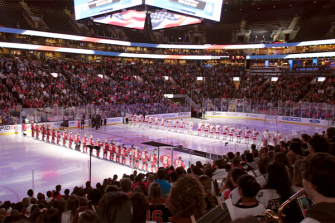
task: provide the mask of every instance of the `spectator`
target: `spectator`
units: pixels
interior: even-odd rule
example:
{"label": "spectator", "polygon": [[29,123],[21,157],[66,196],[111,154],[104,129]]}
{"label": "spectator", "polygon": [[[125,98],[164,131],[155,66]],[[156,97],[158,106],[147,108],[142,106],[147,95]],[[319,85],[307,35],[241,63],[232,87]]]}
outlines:
{"label": "spectator", "polygon": [[228,173],[225,169],[226,165],[227,165],[225,161],[221,159],[222,160],[216,160],[214,166],[215,166],[215,170],[213,175],[212,178],[213,180],[217,179],[215,180],[219,180],[221,181],[222,179],[227,177]]}
{"label": "spectator", "polygon": [[212,184],[211,178],[206,175],[202,175],[198,177],[199,180],[202,185],[206,195],[205,194],[206,209],[204,210],[208,211],[217,206],[218,204],[217,200],[215,196],[211,194]]}
{"label": "spectator", "polygon": [[[266,210],[263,204],[258,203],[258,202],[255,198],[260,189],[260,186],[255,179],[251,176],[247,174],[244,174],[239,177],[238,182],[238,190],[241,196],[241,200],[237,202],[233,208],[229,210],[232,220],[234,220],[241,217],[246,217],[250,215],[257,216],[263,216],[263,212],[267,211]],[[225,202],[230,202],[229,200]]]}
{"label": "spectator", "polygon": [[136,193],[132,195],[131,195],[130,199],[132,203],[132,207],[133,211],[132,220],[131,222],[141,223],[145,223],[147,218],[147,212],[149,209],[149,205],[145,197],[142,193]]}
{"label": "spectator", "polygon": [[335,218],[335,189],[335,173],[331,167],[335,166],[335,157],[325,153],[314,153],[306,158],[302,164],[303,174],[303,186],[308,197],[313,201],[314,205],[308,208],[306,212],[306,217],[301,223],[316,222],[333,222]]}
{"label": "spectator", "polygon": [[79,223],[88,223],[86,222],[95,223],[100,223],[101,221],[99,216],[98,215],[98,214],[91,210],[87,210],[82,213],[81,214],[79,219]]}
{"label": "spectator", "polygon": [[68,198],[64,212],[62,213],[61,222],[62,223],[72,223],[74,219],[77,214],[77,210],[79,207],[79,201],[76,195],[72,195]]}
{"label": "spectator", "polygon": [[198,179],[191,176],[186,176],[177,180],[177,181],[173,186],[169,195],[168,200],[168,206],[173,216],[169,218],[169,222],[191,222],[191,216],[193,215],[196,220],[202,217],[206,206],[205,200],[203,196],[198,196],[204,194],[204,191]]}
{"label": "spectator", "polygon": [[130,179],[128,178],[123,178],[120,183],[121,185],[121,189],[124,193],[130,197],[132,194],[131,187],[132,183]]}
{"label": "spectator", "polygon": [[258,168],[260,175],[256,177],[256,180],[260,185],[262,189],[265,185],[267,181],[268,172],[267,169],[270,162],[270,158],[266,156],[260,159],[257,164],[258,164]]}
{"label": "spectator", "polygon": [[[158,183],[159,183],[161,188],[161,195],[163,198],[165,194],[166,195],[169,194],[171,187],[171,185],[165,181],[165,179],[166,171],[163,169],[159,169],[157,173],[158,178],[159,179],[154,181]],[[149,187],[149,194],[150,192],[151,184]]]}
{"label": "spectator", "polygon": [[46,203],[48,203],[52,201],[53,200],[52,193],[51,191],[47,191],[46,195],[47,195]]}
{"label": "spectator", "polygon": [[125,222],[130,223],[132,218],[131,217],[131,201],[129,197],[129,196],[122,192],[118,191],[119,192],[111,192],[104,195],[101,200],[99,204],[99,208],[100,206],[103,211],[102,216],[102,222],[117,222],[117,223],[121,222]]}
{"label": "spectator", "polygon": [[56,187],[56,191],[54,193],[53,191],[52,198],[56,200],[57,200],[61,198],[62,196],[60,193],[61,189],[61,185],[57,185]]}
{"label": "spectator", "polygon": [[167,202],[165,198],[161,197],[161,190],[160,186],[157,182],[153,182],[147,200],[149,204],[149,220],[151,220],[151,221],[157,217],[158,217],[162,218],[163,222],[168,222],[168,218],[172,215],[167,207]]}
{"label": "spectator", "polygon": [[33,198],[34,193],[32,189],[29,189],[27,192],[28,197],[29,201]]}
{"label": "spectator", "polygon": [[311,154],[319,152],[323,152],[328,153],[330,148],[330,146],[326,139],[322,136],[317,134],[313,136],[309,142],[309,151]]}
{"label": "spectator", "polygon": [[240,198],[241,198],[239,193],[238,188],[237,182],[240,176],[241,176],[246,173],[245,172],[244,170],[238,167],[233,167],[231,171],[231,175],[230,179],[232,183],[234,188],[229,195],[229,198],[231,198],[234,205],[235,204],[236,204]]}
{"label": "spectator", "polygon": [[59,211],[57,208],[51,208],[49,209],[44,212],[43,221],[44,222],[60,222],[60,218]]}
{"label": "spectator", "polygon": [[172,187],[175,182],[176,182],[178,178],[178,174],[174,171],[169,174],[169,179],[171,187]]}
{"label": "spectator", "polygon": [[247,163],[245,164],[247,165],[253,170],[257,170],[258,168],[257,164],[254,162],[254,157],[252,153],[247,153],[246,156]]}

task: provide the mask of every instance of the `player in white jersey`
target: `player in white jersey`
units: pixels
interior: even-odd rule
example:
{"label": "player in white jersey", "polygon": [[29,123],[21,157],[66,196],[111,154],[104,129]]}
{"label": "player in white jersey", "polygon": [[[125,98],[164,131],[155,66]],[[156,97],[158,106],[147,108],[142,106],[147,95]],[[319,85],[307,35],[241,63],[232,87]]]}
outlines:
{"label": "player in white jersey", "polygon": [[245,143],[245,144],[249,144],[249,140],[251,132],[249,128],[247,126],[244,133]]}
{"label": "player in white jersey", "polygon": [[227,136],[229,132],[229,129],[227,125],[225,123],[223,127],[222,126],[223,136],[223,140],[227,140]]}
{"label": "player in white jersey", "polygon": [[253,143],[256,144],[257,140],[257,135],[258,137],[259,133],[260,132],[256,131],[255,127],[253,131],[252,130],[252,135]]}
{"label": "player in white jersey", "polygon": [[202,129],[204,126],[204,124],[200,121],[198,124],[198,129],[197,127],[198,131],[198,137],[200,135],[201,137],[202,133]]}
{"label": "player in white jersey", "polygon": [[214,136],[215,127],[212,123],[209,128],[210,130],[209,129],[210,134],[210,138],[213,138]]}
{"label": "player in white jersey", "polygon": [[138,119],[138,124],[140,128],[142,125],[143,120],[143,116],[141,113]]}
{"label": "player in white jersey", "polygon": [[263,146],[267,146],[268,144],[268,140],[269,140],[271,136],[268,130],[267,130],[265,131],[264,131],[262,135],[263,141]]}
{"label": "player in white jersey", "polygon": [[[133,115],[131,113],[128,115],[129,119],[129,125],[132,125],[133,119]],[[127,114],[126,117],[127,119]]]}
{"label": "player in white jersey", "polygon": [[237,130],[236,129],[236,134],[237,142],[240,143],[241,142],[241,138],[243,131],[239,126]]}
{"label": "player in white jersey", "polygon": [[187,125],[187,132],[188,134],[192,134],[193,124],[192,120],[191,122],[190,120]]}
{"label": "player in white jersey", "polygon": [[155,125],[156,130],[157,129],[159,128],[159,120],[157,116],[156,117],[154,121]]}
{"label": "player in white jersey", "polygon": [[234,134],[235,130],[233,126],[231,124],[231,127],[229,129],[229,141],[233,141]]}
{"label": "player in white jersey", "polygon": [[171,131],[172,127],[172,120],[168,119],[167,121],[168,127],[168,131]]}
{"label": "player in white jersey", "polygon": [[180,133],[184,133],[184,127],[185,123],[182,118],[179,122],[179,125]]}
{"label": "player in white jersey", "polygon": [[137,117],[136,112],[133,116],[133,125],[136,126],[137,122]]}
{"label": "player in white jersey", "polygon": [[148,127],[149,120],[150,116],[146,116],[144,121],[145,123],[144,128],[147,127]]}
{"label": "player in white jersey", "polygon": [[152,128],[152,125],[154,120],[152,116],[150,116],[149,119],[149,127]]}
{"label": "player in white jersey", "polygon": [[282,138],[282,134],[277,130],[273,137],[274,146],[279,145],[280,142]]}
{"label": "player in white jersey", "polygon": [[210,128],[210,125],[207,121],[204,125],[205,137],[208,137],[208,133]]}
{"label": "player in white jersey", "polygon": [[174,132],[177,132],[177,128],[179,124],[179,121],[178,120],[174,120],[173,122]]}
{"label": "player in white jersey", "polygon": [[158,120],[160,121],[161,129],[164,130],[165,130],[165,125],[166,119],[165,121],[163,117],[162,119]]}
{"label": "player in white jersey", "polygon": [[218,123],[215,127],[216,133],[216,139],[219,139],[220,137],[220,133],[221,127]]}

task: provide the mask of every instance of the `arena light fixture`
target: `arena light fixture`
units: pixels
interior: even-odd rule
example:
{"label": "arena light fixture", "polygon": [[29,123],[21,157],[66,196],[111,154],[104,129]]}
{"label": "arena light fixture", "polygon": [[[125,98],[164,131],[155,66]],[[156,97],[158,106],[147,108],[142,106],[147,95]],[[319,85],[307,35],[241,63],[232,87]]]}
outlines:
{"label": "arena light fixture", "polygon": [[233,77],[233,81],[240,81],[240,77]]}
{"label": "arena light fixture", "polygon": [[173,94],[164,94],[164,97],[167,98],[173,98]]}
{"label": "arena light fixture", "polygon": [[318,77],[317,80],[318,82],[322,82],[325,81],[326,77]]}
{"label": "arena light fixture", "polygon": [[56,78],[58,77],[58,73],[51,73],[52,76]]}
{"label": "arena light fixture", "polygon": [[271,81],[274,82],[276,82],[278,79],[278,77],[271,77]]}
{"label": "arena light fixture", "polygon": [[165,81],[166,80],[169,80],[169,77],[168,76],[164,76]]}
{"label": "arena light fixture", "polygon": [[203,77],[197,77],[198,82],[199,81],[203,81]]}

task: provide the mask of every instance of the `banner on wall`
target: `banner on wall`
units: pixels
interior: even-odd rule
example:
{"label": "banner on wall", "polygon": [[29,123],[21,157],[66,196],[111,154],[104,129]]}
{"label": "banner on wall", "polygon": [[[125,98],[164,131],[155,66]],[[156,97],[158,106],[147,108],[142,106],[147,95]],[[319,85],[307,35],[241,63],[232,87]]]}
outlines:
{"label": "banner on wall", "polygon": [[173,119],[186,118],[190,118],[191,116],[191,112],[181,112],[177,113],[173,113],[159,114],[155,114],[147,115],[152,117],[155,118],[157,116],[160,120],[161,118],[166,119]]}
{"label": "banner on wall", "polygon": [[227,118],[237,118],[244,119],[261,120],[265,120],[265,115],[263,114],[246,113],[230,112],[212,111],[206,111],[206,117]]}
{"label": "banner on wall", "polygon": [[302,118],[296,117],[282,116],[278,116],[278,122],[285,123],[301,124],[308,125],[320,126],[324,126],[328,124],[328,122],[329,121],[320,119]]}

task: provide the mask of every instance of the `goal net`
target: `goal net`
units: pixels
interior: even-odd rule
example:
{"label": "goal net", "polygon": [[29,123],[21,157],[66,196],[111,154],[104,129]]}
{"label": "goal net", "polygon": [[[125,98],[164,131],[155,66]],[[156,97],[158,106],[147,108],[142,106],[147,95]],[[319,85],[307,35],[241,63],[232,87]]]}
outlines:
{"label": "goal net", "polygon": [[265,123],[273,124],[277,125],[277,116],[275,115],[265,115],[265,121],[264,119]]}

